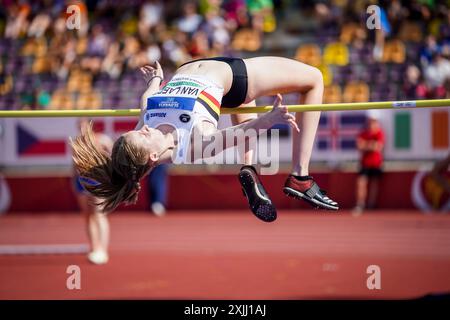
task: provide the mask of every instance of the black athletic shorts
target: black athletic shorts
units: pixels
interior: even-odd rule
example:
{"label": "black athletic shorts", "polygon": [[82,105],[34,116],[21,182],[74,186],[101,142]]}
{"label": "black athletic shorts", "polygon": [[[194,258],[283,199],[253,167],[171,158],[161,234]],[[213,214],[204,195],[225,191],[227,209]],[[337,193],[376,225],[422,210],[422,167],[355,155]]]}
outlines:
{"label": "black athletic shorts", "polygon": [[381,177],[383,173],[381,169],[382,168],[361,168],[359,172],[359,175],[363,175],[372,178],[377,178]]}
{"label": "black athletic shorts", "polygon": [[228,64],[232,69],[233,77],[232,85],[230,89],[226,95],[224,95],[221,104],[222,107],[232,108],[237,107],[244,103],[246,99],[248,88],[248,79],[247,70],[245,64],[243,60],[239,58],[219,57],[214,57],[212,58],[206,58],[190,61],[180,66],[180,67],[190,63],[206,60],[211,60],[224,62]]}

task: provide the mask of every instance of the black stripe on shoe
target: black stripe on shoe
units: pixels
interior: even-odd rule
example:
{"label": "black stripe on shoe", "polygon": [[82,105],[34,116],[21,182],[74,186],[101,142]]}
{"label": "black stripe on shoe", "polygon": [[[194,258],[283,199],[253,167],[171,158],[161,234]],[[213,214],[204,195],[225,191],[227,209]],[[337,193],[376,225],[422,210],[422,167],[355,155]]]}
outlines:
{"label": "black stripe on shoe", "polygon": [[[312,188],[308,190],[304,193],[289,187],[284,187],[283,192],[287,195],[295,198],[304,200],[314,207],[319,208],[330,210],[338,210],[339,208],[338,203],[337,203],[329,198],[319,189],[315,190],[317,188]],[[312,186],[317,186],[318,189],[317,183]]]}
{"label": "black stripe on shoe", "polygon": [[242,167],[238,176],[240,182],[242,187],[243,192],[247,199],[251,210],[256,217],[265,222],[271,222],[275,221],[277,217],[277,213],[276,209],[259,179],[255,169],[253,166],[245,166]]}

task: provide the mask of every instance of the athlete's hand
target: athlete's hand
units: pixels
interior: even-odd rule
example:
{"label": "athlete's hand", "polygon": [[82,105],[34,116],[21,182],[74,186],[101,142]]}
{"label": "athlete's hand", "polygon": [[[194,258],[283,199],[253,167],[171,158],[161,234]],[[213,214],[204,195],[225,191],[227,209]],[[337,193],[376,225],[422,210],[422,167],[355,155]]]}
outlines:
{"label": "athlete's hand", "polygon": [[291,114],[288,111],[288,110],[287,106],[283,105],[282,104],[282,96],[278,93],[275,102],[274,100],[273,109],[267,114],[269,118],[269,121],[273,122],[271,123],[273,124],[282,123],[289,124],[292,128],[298,132],[300,132],[299,128],[296,122],[295,121],[295,117]]}
{"label": "athlete's hand", "polygon": [[144,80],[146,81],[147,85],[149,85],[149,82],[155,77],[161,77],[161,82],[163,81],[164,77],[162,68],[158,61],[156,61],[155,66],[155,67],[148,65],[145,66],[140,68],[141,73],[142,72]]}

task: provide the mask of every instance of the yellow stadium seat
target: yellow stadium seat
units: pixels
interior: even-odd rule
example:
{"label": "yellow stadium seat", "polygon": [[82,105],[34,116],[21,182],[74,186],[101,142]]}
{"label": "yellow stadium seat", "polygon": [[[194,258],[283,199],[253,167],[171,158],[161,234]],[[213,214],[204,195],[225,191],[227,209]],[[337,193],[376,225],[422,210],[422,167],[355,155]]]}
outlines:
{"label": "yellow stadium seat", "polygon": [[323,64],[317,67],[321,71],[323,78],[324,86],[328,86],[332,84],[333,80],[333,73],[331,69],[330,69],[328,65]]}
{"label": "yellow stadium seat", "polygon": [[331,43],[326,46],[324,50],[323,59],[324,63],[326,64],[342,66],[348,65],[349,61],[349,51],[347,46],[343,43],[339,42],[334,42],[336,43]]}
{"label": "yellow stadium seat", "polygon": [[267,33],[270,33],[275,31],[276,29],[276,20],[275,15],[271,12],[265,15],[264,14],[263,23],[263,31]]}

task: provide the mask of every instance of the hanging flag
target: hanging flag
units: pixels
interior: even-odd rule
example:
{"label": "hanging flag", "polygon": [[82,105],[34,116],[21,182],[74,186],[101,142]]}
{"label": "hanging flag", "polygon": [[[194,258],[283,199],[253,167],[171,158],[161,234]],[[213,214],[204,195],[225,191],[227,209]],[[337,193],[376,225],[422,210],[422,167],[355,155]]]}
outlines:
{"label": "hanging flag", "polygon": [[66,153],[66,140],[62,139],[55,139],[45,138],[31,132],[31,131],[19,124],[18,123],[16,127],[17,141],[18,141],[16,150],[19,157],[42,156],[64,156]]}
{"label": "hanging flag", "polygon": [[410,112],[399,112],[394,114],[394,147],[397,149],[411,149],[411,116]]}
{"label": "hanging flag", "polygon": [[105,121],[101,119],[97,119],[93,121],[93,131],[99,133],[103,133],[105,130]]}
{"label": "hanging flag", "polygon": [[431,139],[432,140],[431,144],[433,149],[449,149],[450,144],[449,139],[450,132],[449,131],[449,112],[446,110],[441,110],[437,111],[433,111],[431,115],[431,126],[432,130]]}
{"label": "hanging flag", "polygon": [[356,150],[356,139],[360,131],[364,126],[366,122],[366,115],[363,113],[338,113],[335,112],[331,113],[326,113],[322,114],[319,124],[316,141],[316,147],[318,151],[352,151]]}
{"label": "hanging flag", "polygon": [[134,130],[138,122],[138,120],[134,118],[135,119],[116,120],[114,121],[113,126],[114,133],[119,133],[128,132],[126,131]]}

